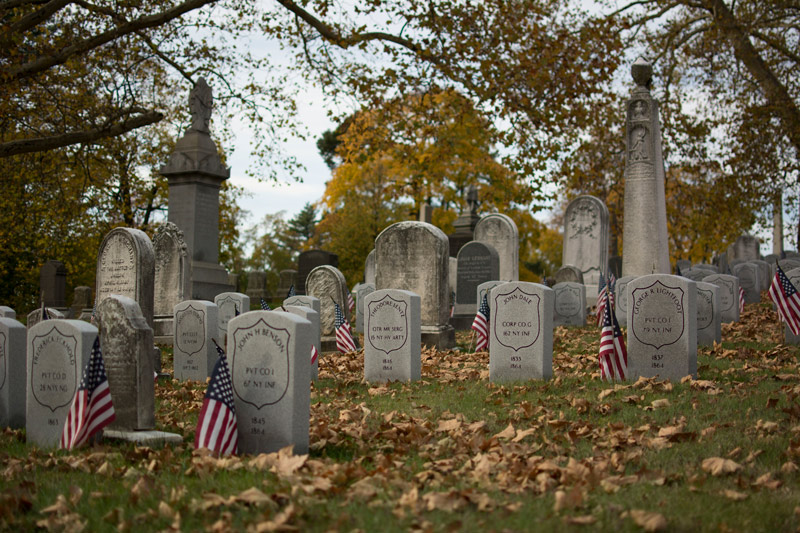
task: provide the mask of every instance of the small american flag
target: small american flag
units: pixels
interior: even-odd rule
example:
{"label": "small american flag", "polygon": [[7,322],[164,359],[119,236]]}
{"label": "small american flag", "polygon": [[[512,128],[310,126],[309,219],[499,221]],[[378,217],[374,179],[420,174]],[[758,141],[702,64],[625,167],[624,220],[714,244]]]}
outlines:
{"label": "small american flag", "polygon": [[739,311],[740,315],[744,310],[745,306],[745,293],[742,287],[740,285],[739,290]]}
{"label": "small american flag", "polygon": [[769,290],[769,296],[776,305],[780,317],[789,327],[794,335],[800,335],[800,296],[795,288],[780,266],[778,264],[776,273]]}
{"label": "small american flag", "polygon": [[232,383],[225,355],[221,348],[217,344],[217,350],[220,356],[216,363],[206,392],[202,408],[198,420],[194,443],[195,449],[206,448],[220,455],[236,454],[238,449],[238,428],[232,389]]}
{"label": "small american flag", "polygon": [[316,363],[318,359],[319,355],[319,353],[317,349],[315,344],[312,343],[311,350],[311,363],[312,365]]}
{"label": "small american flag", "polygon": [[260,298],[260,303],[261,309],[267,311],[271,311],[271,308],[267,302],[263,298]]}
{"label": "small american flag", "polygon": [[335,310],[335,324],[337,348],[340,352],[345,353],[352,351],[356,351],[357,349],[350,330],[350,324],[345,319],[338,303],[334,302]]}
{"label": "small american flag", "polygon": [[488,303],[487,295],[485,293],[482,300],[471,327],[476,333],[477,337],[476,344],[476,351],[482,351],[488,349],[489,341],[489,329],[490,309]]}
{"label": "small american flag", "polygon": [[99,337],[94,342],[90,357],[84,370],[80,384],[66,419],[60,441],[60,448],[70,450],[85,443],[96,433],[115,420],[115,414],[101,351]]}
{"label": "small american flag", "polygon": [[349,312],[352,313],[355,308],[355,303],[351,293],[347,293],[347,299]]}
{"label": "small american flag", "polygon": [[595,308],[596,308],[597,323],[599,327],[602,323],[604,314],[604,310],[606,303],[606,296],[608,292],[608,287],[606,283],[605,276],[601,274],[600,277],[598,289],[598,294]]}
{"label": "small american flag", "polygon": [[287,298],[293,297],[296,296],[296,292],[294,284],[292,284],[289,289],[288,291]]}
{"label": "small american flag", "polygon": [[599,359],[601,375],[601,379],[608,381],[617,380],[625,380],[627,377],[627,353],[622,333],[607,293],[606,298],[606,302],[603,308],[603,318],[600,342],[599,355]]}

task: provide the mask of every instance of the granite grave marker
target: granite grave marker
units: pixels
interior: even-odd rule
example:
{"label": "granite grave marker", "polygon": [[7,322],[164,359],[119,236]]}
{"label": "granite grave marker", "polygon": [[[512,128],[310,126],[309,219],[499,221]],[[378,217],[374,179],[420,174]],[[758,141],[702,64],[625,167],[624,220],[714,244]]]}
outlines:
{"label": "granite grave marker", "polygon": [[421,300],[419,296],[409,291],[388,289],[371,292],[365,299],[365,321],[364,368],[366,382],[405,381],[419,380],[421,375],[421,327],[420,318]]}

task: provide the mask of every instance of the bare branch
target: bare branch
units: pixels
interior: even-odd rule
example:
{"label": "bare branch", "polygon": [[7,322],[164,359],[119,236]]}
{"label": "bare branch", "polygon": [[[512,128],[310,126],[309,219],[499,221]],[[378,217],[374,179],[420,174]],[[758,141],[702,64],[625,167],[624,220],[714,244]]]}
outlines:
{"label": "bare branch", "polygon": [[163,114],[155,111],[149,111],[133,117],[125,119],[118,123],[84,131],[73,132],[59,135],[29,139],[23,139],[0,143],[0,158],[19,154],[44,151],[63,147],[75,144],[91,142],[99,139],[121,135],[135,129],[155,123],[163,119]]}

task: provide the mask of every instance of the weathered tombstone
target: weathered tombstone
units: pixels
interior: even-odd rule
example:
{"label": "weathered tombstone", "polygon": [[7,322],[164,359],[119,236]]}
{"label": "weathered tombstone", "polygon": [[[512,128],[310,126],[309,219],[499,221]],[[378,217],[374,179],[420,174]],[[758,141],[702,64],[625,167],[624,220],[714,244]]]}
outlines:
{"label": "weathered tombstone", "polygon": [[778,264],[785,273],[796,268],[800,268],[800,260],[796,259],[783,259],[778,261]]}
{"label": "weathered tombstone", "polygon": [[217,340],[220,344],[224,343],[228,332],[228,324],[231,319],[238,315],[248,312],[250,309],[250,299],[245,294],[233,292],[227,292],[217,295],[214,300],[214,303],[217,307],[218,329],[218,334],[219,338]]}
{"label": "weathered tombstone", "polygon": [[[478,286],[476,291],[478,306],[482,301],[485,294],[487,297],[487,303],[488,305],[489,294],[492,289],[497,286],[506,283],[506,281],[496,280],[492,280],[483,283]],[[477,314],[477,308],[476,311]]]}
{"label": "weathered tombstone", "polygon": [[697,378],[697,302],[696,283],[680,276],[656,274],[634,278],[627,285],[628,296],[627,331],[628,377],[634,382],[640,377],[656,377],[678,381],[687,375]]}
{"label": "weathered tombstone", "polygon": [[627,284],[636,277],[632,276],[626,276],[616,280],[614,288],[615,290],[615,314],[620,326],[627,327],[627,307],[628,301]]}
{"label": "weathered tombstone", "polygon": [[356,331],[360,333],[364,333],[364,300],[366,296],[375,290],[374,284],[364,283],[357,285],[356,294]]}
{"label": "weathered tombstone", "polygon": [[721,320],[719,300],[719,294],[720,290],[717,285],[700,281],[702,282],[696,282],[697,306],[697,342],[698,346],[711,346],[716,342],[721,343]]}
{"label": "weathered tombstone", "polygon": [[154,325],[154,292],[155,258],[153,246],[148,236],[142,231],[135,229],[118,227],[107,233],[100,246],[97,260],[96,281],[96,301],[98,308],[102,301],[111,295],[125,296],[136,301],[151,330]]}
{"label": "weathered tombstone", "polygon": [[581,271],[583,282],[586,286],[586,294],[588,298],[596,298],[598,290],[600,276],[604,274],[608,260],[609,236],[609,212],[603,201],[593,196],[583,195],[572,200],[565,210],[562,264],[575,266]]}
{"label": "weathered tombstone", "polygon": [[490,381],[495,382],[522,381],[533,379],[548,379],[552,376],[554,291],[543,285],[525,282],[509,282],[492,288],[489,301],[491,322],[489,346],[490,354]]}
{"label": "weathered tombstone", "polygon": [[[289,312],[307,320],[311,323],[311,344],[316,347],[317,357],[311,363],[311,370],[310,379],[314,381],[318,380],[319,362],[322,352],[320,330],[320,324],[319,313],[310,307],[300,306],[283,306],[282,310]],[[309,361],[311,361],[311,355],[309,352]]]}
{"label": "weathered tombstone", "polygon": [[440,349],[447,349],[455,345],[455,336],[453,327],[448,324],[449,314],[449,293],[448,272],[449,258],[447,237],[439,228],[427,223],[412,221],[406,221],[393,224],[381,232],[375,242],[377,271],[376,290],[385,289],[394,289],[407,290],[421,297],[421,317],[422,343]]}
{"label": "weathered tombstone", "polygon": [[788,259],[800,259],[800,252],[789,250],[785,250],[784,252],[784,256]]}
{"label": "weathered tombstone", "polygon": [[[230,282],[227,271],[219,264],[219,194],[221,185],[230,175],[230,169],[225,166],[221,159],[215,143],[211,138],[209,127],[213,104],[212,91],[204,79],[200,77],[190,92],[189,103],[192,121],[191,125],[177,142],[168,162],[160,171],[168,180],[169,194],[168,220],[183,231],[190,258],[191,288],[185,298],[211,301],[218,293],[238,290]],[[168,306],[166,314],[170,314],[173,306]]]}
{"label": "weathered tombstone", "polygon": [[722,252],[715,255],[712,259],[712,263],[717,266],[720,273],[728,273],[731,265],[729,265],[728,256],[727,252]]}
{"label": "weathered tombstone", "polygon": [[675,272],[677,273],[679,271],[683,272],[685,270],[692,268],[692,263],[690,260],[682,259],[678,259],[676,262],[676,268]]}
{"label": "weathered tombstone", "polygon": [[72,304],[70,307],[70,316],[74,319],[79,319],[83,320],[83,315],[86,310],[91,310],[93,303],[91,298],[92,290],[89,286],[79,286],[74,288]]}
{"label": "weathered tombstone", "polygon": [[756,259],[749,262],[754,264],[758,267],[759,279],[759,285],[762,290],[767,290],[771,283],[772,278],[770,265],[766,261]]}
{"label": "weathered tombstone", "polygon": [[374,249],[369,252],[365,261],[365,267],[364,282],[368,284],[375,285],[376,281],[376,257]]}
{"label": "weathered tombstone", "polygon": [[6,306],[0,306],[0,318],[5,318],[16,319],[16,314],[15,310],[10,307]]}
{"label": "weathered tombstone", "polygon": [[555,284],[552,288],[554,295],[554,306],[553,325],[556,326],[562,325],[567,326],[573,325],[584,326],[586,322],[586,286],[579,283],[569,282],[561,282]]}
{"label": "weathered tombstone", "polygon": [[366,296],[364,305],[365,311],[364,372],[366,382],[404,381],[415,381],[421,378],[421,327],[420,318],[421,300],[419,296],[409,291],[388,289],[373,292]]}
{"label": "weathered tombstone", "polygon": [[309,273],[306,283],[306,294],[318,298],[320,306],[320,332],[323,352],[336,351],[335,309],[334,302],[338,304],[345,319],[350,321],[350,314],[347,299],[348,290],[344,276],[337,268],[329,265],[322,265],[315,268]]}
{"label": "weathered tombstone", "polygon": [[234,318],[230,321],[227,351],[230,362],[234,401],[237,415],[240,453],[247,454],[270,453],[292,445],[294,454],[308,454],[310,417],[310,396],[312,327],[309,321],[291,313],[268,311],[253,311]]}
{"label": "weathered tombstone", "polygon": [[286,269],[279,272],[279,286],[277,290],[277,297],[285,299],[293,286],[296,291],[297,279],[297,271],[292,269]]}
{"label": "weathered tombstone", "polygon": [[640,276],[656,273],[670,274],[664,179],[665,175],[658,107],[658,102],[651,97],[652,66],[641,57],[632,64],[631,72],[636,85],[626,105],[625,190],[623,241],[624,245],[623,264],[623,276]]}
{"label": "weathered tombstone", "polygon": [[297,295],[304,295],[308,294],[306,287],[308,275],[318,266],[328,265],[334,267],[338,267],[338,255],[322,250],[308,250],[300,254],[298,258],[298,282],[296,288]]}
{"label": "weathered tombstone", "polygon": [[26,385],[27,381],[26,328],[19,322],[12,318],[0,317],[0,428],[10,427],[15,429],[25,427],[26,413]]}
{"label": "weathered tombstone", "polygon": [[765,256],[763,260],[772,265],[776,265],[779,259],[781,259],[781,256],[773,253],[774,254],[769,254]]}
{"label": "weathered tombstone", "polygon": [[50,307],[57,308],[63,312],[66,312],[66,277],[67,273],[65,265],[61,261],[49,260],[40,268],[40,294],[43,295],[45,307]]}
{"label": "weathered tombstone", "polygon": [[736,276],[721,274],[713,274],[703,278],[702,282],[715,284],[719,288],[718,297],[720,316],[721,323],[739,322],[739,280]]}
{"label": "weathered tombstone", "polygon": [[189,298],[191,293],[191,272],[187,246],[182,232],[177,225],[171,222],[167,222],[158,226],[152,241],[155,259],[154,284],[154,315],[153,324],[155,341],[161,344],[171,344],[173,339],[173,312],[175,305]]}
{"label": "weathered tombstone", "polygon": [[497,253],[489,244],[477,241],[473,241],[464,245],[458,253],[457,261],[458,265],[456,277],[456,295],[454,316],[451,322],[456,329],[470,329],[478,308],[479,303],[477,299],[477,287],[484,282],[499,279],[499,258]]}
{"label": "weathered tombstone", "polygon": [[762,288],[760,284],[760,275],[758,270],[758,266],[752,263],[747,262],[737,264],[732,267],[732,274],[739,279],[739,285],[744,292],[745,300],[746,303],[756,303],[760,302]]}
{"label": "weathered tombstone", "polygon": [[706,264],[700,263],[702,264],[696,264],[691,268],[705,270],[711,273],[719,273],[719,269],[717,266],[710,264]]}
{"label": "weathered tombstone", "polygon": [[[219,331],[218,312],[217,306],[211,302],[203,300],[186,300],[174,306],[174,327],[173,354],[174,378],[180,380],[188,380],[203,381],[212,374],[218,355],[212,339],[216,339]],[[220,338],[216,341],[222,345],[224,339]]]}
{"label": "weathered tombstone", "polygon": [[449,305],[454,307],[457,288],[456,286],[457,280],[457,272],[458,266],[457,257],[449,257],[448,270],[448,285],[450,297]]}
{"label": "weathered tombstone", "polygon": [[266,300],[270,300],[270,295],[267,286],[267,273],[263,271],[249,271],[247,277],[248,281],[246,295],[252,300],[258,301],[261,297]]}
{"label": "weathered tombstone", "polygon": [[750,235],[740,235],[734,244],[729,247],[727,251],[727,257],[729,262],[736,260],[750,261],[760,259],[760,242],[757,237]]}
{"label": "weathered tombstone", "polygon": [[[583,284],[584,280],[583,275],[580,269],[573,265],[563,265],[556,273],[553,277],[555,284],[567,282]],[[595,298],[596,296],[596,291],[595,292]]]}
{"label": "weathered tombstone", "polygon": [[[37,308],[32,311],[27,315],[26,324],[27,328],[29,329],[40,322],[42,319],[42,312],[41,308]],[[54,308],[47,308],[47,312],[50,319],[63,319],[67,318],[58,310]]]}
{"label": "weathered tombstone", "polygon": [[284,306],[297,306],[310,308],[320,314],[321,310],[320,300],[316,297],[303,295],[296,295],[298,296],[289,297],[284,300],[283,303]]}
{"label": "weathered tombstone", "polygon": [[153,333],[143,316],[137,302],[126,296],[112,295],[102,300],[97,307],[97,314],[100,327],[101,346],[111,394],[117,419],[108,428],[117,430],[130,431],[154,429],[155,423],[154,373],[155,369],[153,355]]}
{"label": "weathered tombstone", "polygon": [[694,268],[695,267],[684,270],[681,271],[681,275],[686,278],[696,282],[700,281],[709,274],[709,270]]}
{"label": "weathered tombstone", "polygon": [[504,214],[496,213],[483,216],[474,229],[474,240],[490,244],[498,253],[500,264],[500,270],[499,279],[513,281],[519,281],[519,233],[516,225],[511,218]]}
{"label": "weathered tombstone", "polygon": [[29,328],[27,334],[27,357],[26,412],[25,421],[27,442],[41,446],[52,447],[58,445],[66,418],[79,385],[83,370],[89,358],[94,342],[98,335],[97,328],[82,321],[53,319],[42,321]]}
{"label": "weathered tombstone", "polygon": [[[784,343],[788,345],[796,345],[800,344],[800,336],[794,334],[791,330],[788,325],[784,324]],[[800,268],[797,268],[784,272],[796,289],[800,288]]]}

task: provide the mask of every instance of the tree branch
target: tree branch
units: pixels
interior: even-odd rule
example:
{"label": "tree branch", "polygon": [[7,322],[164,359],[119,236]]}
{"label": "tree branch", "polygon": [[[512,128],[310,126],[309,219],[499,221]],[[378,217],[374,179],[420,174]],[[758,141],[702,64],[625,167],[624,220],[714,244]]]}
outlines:
{"label": "tree branch", "polygon": [[152,15],[145,16],[124,24],[95,36],[66,47],[51,55],[39,58],[24,64],[9,69],[4,77],[4,82],[8,83],[38,73],[65,62],[72,56],[94,49],[125,35],[142,30],[162,25],[189,12],[209,4],[214,3],[219,0],[189,0],[169,10]]}
{"label": "tree branch", "polygon": [[762,41],[767,45],[791,60],[800,65],[800,54],[794,52],[781,43],[774,40],[758,31],[752,31],[751,35]]}
{"label": "tree branch", "polygon": [[103,138],[117,136],[142,127],[158,122],[163,118],[163,114],[155,111],[149,111],[112,125],[103,126],[95,129],[45,137],[29,139],[23,139],[0,143],[0,158],[19,154],[44,151],[63,147],[75,144],[91,142]]}
{"label": "tree branch", "polygon": [[62,8],[71,3],[71,0],[51,0],[41,8],[25,16],[10,26],[3,39],[7,41],[9,37],[15,33],[20,33],[29,30],[47,19]]}

